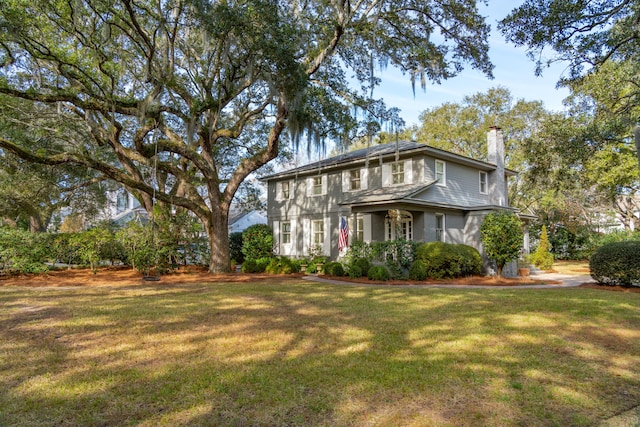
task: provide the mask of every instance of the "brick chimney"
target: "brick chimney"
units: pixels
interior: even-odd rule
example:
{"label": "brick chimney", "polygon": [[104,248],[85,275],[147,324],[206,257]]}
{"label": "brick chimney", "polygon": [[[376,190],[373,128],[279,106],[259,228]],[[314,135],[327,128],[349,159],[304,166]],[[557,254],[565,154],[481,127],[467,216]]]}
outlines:
{"label": "brick chimney", "polygon": [[495,165],[496,169],[489,173],[489,188],[490,204],[500,206],[508,206],[507,195],[507,185],[505,175],[505,163],[504,165],[505,153],[503,135],[501,129],[496,126],[492,126],[487,134],[488,154],[488,162]]}

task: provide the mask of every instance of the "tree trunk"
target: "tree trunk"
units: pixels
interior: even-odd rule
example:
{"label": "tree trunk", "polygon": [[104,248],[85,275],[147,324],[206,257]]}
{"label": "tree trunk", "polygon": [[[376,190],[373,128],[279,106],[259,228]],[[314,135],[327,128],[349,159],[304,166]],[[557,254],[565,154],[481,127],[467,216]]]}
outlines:
{"label": "tree trunk", "polygon": [[207,225],[207,231],[209,236],[210,258],[209,273],[221,273],[230,272],[230,259],[229,244],[228,221],[228,212],[224,212],[220,209],[212,209],[211,219]]}

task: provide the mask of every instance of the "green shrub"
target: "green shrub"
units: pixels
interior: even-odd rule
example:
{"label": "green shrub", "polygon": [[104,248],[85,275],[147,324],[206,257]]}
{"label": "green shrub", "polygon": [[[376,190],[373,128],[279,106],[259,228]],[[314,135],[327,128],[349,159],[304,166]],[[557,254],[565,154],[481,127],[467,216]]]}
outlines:
{"label": "green shrub", "polygon": [[460,244],[454,244],[453,249],[459,257],[460,271],[461,276],[465,276],[478,275],[482,274],[482,258],[477,249],[468,245]]}
{"label": "green shrub", "polygon": [[426,280],[427,276],[426,266],[422,260],[418,259],[413,262],[409,270],[409,278],[412,280],[416,280],[421,281]]}
{"label": "green shrub", "polygon": [[272,258],[269,263],[265,268],[265,272],[269,274],[291,274],[293,270],[291,260],[287,257],[280,257],[276,258]]}
{"label": "green shrub", "polygon": [[365,258],[356,258],[353,263],[352,265],[355,265],[359,267],[361,271],[362,276],[368,276],[368,272],[371,267],[371,264],[369,260]]}
{"label": "green shrub", "polygon": [[554,259],[553,255],[550,250],[550,245],[546,228],[547,227],[543,225],[542,227],[539,244],[536,250],[531,257],[531,262],[537,267],[543,270],[548,270],[552,268]]}
{"label": "green shrub", "polygon": [[337,262],[330,262],[326,264],[325,263],[324,269],[325,273],[329,275],[336,276],[344,276],[344,269],[341,263]]}
{"label": "green shrub", "polygon": [[24,230],[5,227],[0,227],[0,273],[5,274],[34,273],[39,273],[46,272],[48,268],[45,263],[48,251],[45,243],[44,234],[35,234]]}
{"label": "green shrub", "polygon": [[368,272],[367,277],[371,280],[387,281],[390,277],[389,273],[386,267],[381,265],[377,265],[371,267]]}
{"label": "green shrub", "polygon": [[458,244],[451,244],[440,241],[424,243],[418,247],[416,257],[423,262],[428,277],[437,279],[458,277],[470,275],[480,274],[482,270],[482,261],[480,255],[476,249],[466,245]]}
{"label": "green shrub", "polygon": [[317,268],[315,263],[311,262],[307,264],[307,266],[305,272],[309,274],[313,274],[317,273]]}
{"label": "green shrub", "polygon": [[589,263],[592,277],[600,284],[613,286],[618,285],[627,287],[634,286],[640,286],[640,241],[626,241],[606,244],[596,250],[596,251],[591,257]]}
{"label": "green shrub", "polygon": [[385,265],[389,273],[391,279],[397,280],[406,278],[405,277],[404,272],[399,262],[396,261],[392,259],[388,259]]}
{"label": "green shrub", "polygon": [[256,273],[257,271],[257,264],[255,260],[249,259],[242,264],[241,271],[244,273]]}
{"label": "green shrub", "polygon": [[242,252],[246,259],[252,259],[257,260],[262,258],[266,258],[270,259],[273,255],[273,250],[274,246],[272,230],[267,224],[256,224],[247,228],[242,235]]}
{"label": "green shrub", "polygon": [[263,257],[255,260],[256,262],[257,269],[256,273],[262,273],[266,271],[267,266],[271,263],[272,257]]}
{"label": "green shrub", "polygon": [[352,264],[349,268],[349,269],[348,273],[350,278],[360,278],[363,276],[361,268],[357,265],[356,264]]}
{"label": "green shrub", "polygon": [[234,232],[229,235],[230,257],[240,263],[244,262],[244,255],[242,251],[243,241],[243,232]]}
{"label": "green shrub", "polygon": [[291,272],[294,273],[299,273],[301,270],[301,261],[296,259],[292,259],[290,260],[291,266]]}

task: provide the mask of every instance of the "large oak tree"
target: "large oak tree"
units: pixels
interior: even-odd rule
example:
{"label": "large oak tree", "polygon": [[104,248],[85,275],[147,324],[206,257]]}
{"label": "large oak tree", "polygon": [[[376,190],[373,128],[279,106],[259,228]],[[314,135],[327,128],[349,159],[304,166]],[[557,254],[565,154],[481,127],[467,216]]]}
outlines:
{"label": "large oak tree", "polygon": [[303,136],[314,142],[330,138],[341,142],[362,133],[356,115],[368,118],[364,122],[393,119],[380,101],[370,99],[371,87],[378,83],[374,72],[387,63],[400,68],[413,82],[438,81],[456,75],[466,62],[490,76],[492,67],[487,56],[488,27],[476,9],[476,0],[318,0],[298,1],[254,0],[93,0],[89,1],[5,0],[0,7],[0,93],[38,103],[57,105],[60,114],[77,128],[66,133],[64,150],[32,149],[10,138],[0,138],[0,147],[30,161],[51,165],[71,163],[90,168],[132,190],[150,212],[154,202],[189,210],[203,222],[210,239],[212,272],[229,270],[229,259],[227,227],[229,207],[241,184],[250,174],[278,156],[287,129],[297,143]]}

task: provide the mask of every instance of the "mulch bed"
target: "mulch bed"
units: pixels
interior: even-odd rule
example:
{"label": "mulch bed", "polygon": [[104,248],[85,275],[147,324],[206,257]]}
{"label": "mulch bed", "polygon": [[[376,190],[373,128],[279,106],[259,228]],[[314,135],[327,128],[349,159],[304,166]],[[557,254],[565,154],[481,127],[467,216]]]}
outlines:
{"label": "mulch bed", "polygon": [[[141,273],[129,267],[110,267],[102,268],[95,274],[89,269],[74,269],[56,270],[40,275],[0,276],[0,286],[51,287],[75,287],[151,285],[175,285],[197,283],[235,282],[239,283],[278,279],[291,280],[300,279],[304,274],[285,275],[277,276],[266,274],[247,274],[241,273],[211,274],[203,267],[190,266],[161,276],[159,281],[148,281],[144,279]],[[393,286],[402,285],[416,285],[445,284],[454,286],[459,285],[475,285],[503,287],[508,286],[525,286],[537,284],[558,285],[560,281],[542,281],[529,278],[503,278],[476,276],[457,279],[428,280],[419,282],[406,280],[374,281],[365,278],[356,279],[324,275],[320,277],[351,283],[376,284]],[[640,287],[625,288],[617,286],[602,286],[594,284],[584,284],[579,287],[611,291],[639,293]]]}

